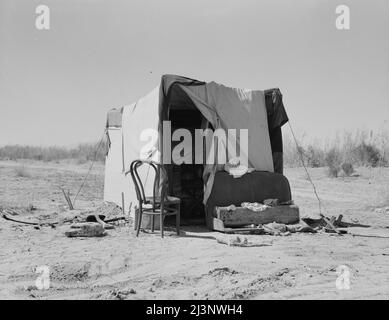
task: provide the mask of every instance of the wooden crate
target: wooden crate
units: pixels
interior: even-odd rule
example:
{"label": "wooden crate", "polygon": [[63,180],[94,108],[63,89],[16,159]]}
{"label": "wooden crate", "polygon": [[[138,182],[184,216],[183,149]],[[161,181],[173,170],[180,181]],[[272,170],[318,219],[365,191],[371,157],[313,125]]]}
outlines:
{"label": "wooden crate", "polygon": [[[240,228],[252,224],[258,225],[276,222],[276,223],[293,224],[299,222],[299,208],[295,205],[280,205],[282,206],[269,207],[262,211],[256,212],[243,207],[238,207],[234,210],[229,210],[229,207],[216,207],[215,210],[216,216],[213,220],[213,229],[216,230],[226,232],[233,228]],[[244,230],[248,230],[246,227]]]}

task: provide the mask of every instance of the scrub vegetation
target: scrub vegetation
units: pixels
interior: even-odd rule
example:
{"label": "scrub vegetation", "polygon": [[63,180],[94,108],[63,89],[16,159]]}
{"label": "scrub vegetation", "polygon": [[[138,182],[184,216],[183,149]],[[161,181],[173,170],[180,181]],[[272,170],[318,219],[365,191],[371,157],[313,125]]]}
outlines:
{"label": "scrub vegetation", "polygon": [[80,144],[75,147],[67,147],[53,146],[43,147],[39,146],[9,145],[0,147],[0,160],[19,160],[21,159],[43,161],[57,161],[69,159],[73,159],[81,164],[96,158],[97,161],[105,161],[106,141],[104,141],[102,147],[101,145],[96,155],[96,150],[99,143],[84,143]]}
{"label": "scrub vegetation", "polygon": [[306,142],[306,136],[298,137],[299,151],[292,137],[286,134],[284,140],[284,158],[285,166],[290,167],[301,167],[301,156],[306,166],[315,168],[324,167],[328,167],[328,175],[331,177],[337,177],[341,174],[347,176],[354,174],[354,167],[384,167],[389,166],[389,131],[376,133],[372,131],[359,131],[345,132],[336,136],[336,138],[330,141],[320,141]]}

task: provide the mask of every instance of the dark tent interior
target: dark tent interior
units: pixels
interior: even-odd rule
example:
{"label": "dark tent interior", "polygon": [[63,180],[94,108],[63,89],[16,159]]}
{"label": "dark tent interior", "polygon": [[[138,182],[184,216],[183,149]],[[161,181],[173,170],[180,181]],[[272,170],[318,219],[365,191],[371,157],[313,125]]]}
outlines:
{"label": "dark tent interior", "polygon": [[[188,224],[192,225],[201,224],[205,224],[205,213],[203,203],[203,181],[202,177],[203,171],[203,164],[195,164],[194,152],[195,148],[194,143],[194,139],[192,139],[192,164],[187,164],[175,165],[177,164],[166,165],[169,178],[169,194],[181,198],[181,223],[184,225]],[[177,129],[185,128],[190,131],[192,137],[194,137],[195,129],[203,129],[207,122],[201,113],[183,90],[175,83],[170,89],[168,104],[168,118],[171,122],[171,127],[172,133]],[[171,150],[181,141],[172,141]]]}

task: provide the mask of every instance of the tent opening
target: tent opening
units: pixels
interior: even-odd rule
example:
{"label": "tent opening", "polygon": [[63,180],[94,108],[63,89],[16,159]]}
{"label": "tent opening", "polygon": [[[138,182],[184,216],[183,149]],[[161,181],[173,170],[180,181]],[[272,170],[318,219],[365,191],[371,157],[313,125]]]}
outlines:
{"label": "tent opening", "polygon": [[[181,198],[181,223],[184,225],[206,225],[205,212],[203,201],[204,194],[203,173],[204,166],[201,164],[195,164],[195,129],[201,129],[207,127],[207,121],[184,91],[177,85],[173,85],[168,106],[168,119],[171,123],[171,127],[172,133],[179,129],[186,129],[191,133],[192,141],[192,164],[184,163],[180,165],[175,164],[165,165],[169,176],[169,194]],[[171,147],[172,151],[182,140],[180,141],[171,141]]]}

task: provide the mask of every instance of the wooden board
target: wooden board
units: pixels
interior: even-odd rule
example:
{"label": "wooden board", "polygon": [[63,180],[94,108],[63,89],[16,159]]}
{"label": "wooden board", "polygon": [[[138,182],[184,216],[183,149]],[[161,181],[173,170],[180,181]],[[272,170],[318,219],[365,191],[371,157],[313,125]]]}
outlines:
{"label": "wooden board", "polygon": [[213,218],[213,230],[222,232],[227,233],[241,233],[260,232],[264,230],[256,227],[250,228],[252,227],[246,228],[237,228],[225,227],[223,221],[219,220],[221,219]]}
{"label": "wooden board", "polygon": [[360,227],[351,227],[347,228],[343,228],[338,230],[346,230],[348,234],[355,236],[365,237],[384,238],[389,238],[389,228],[376,228],[370,227],[366,228]]}
{"label": "wooden board", "polygon": [[294,205],[283,205],[281,206],[269,207],[262,211],[258,212],[253,211],[243,207],[238,207],[234,210],[228,210],[229,207],[216,207],[216,218],[222,222],[224,227],[237,227],[252,224],[265,224],[274,222],[288,224],[293,224],[299,222],[299,210],[298,206]]}

